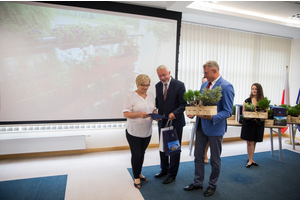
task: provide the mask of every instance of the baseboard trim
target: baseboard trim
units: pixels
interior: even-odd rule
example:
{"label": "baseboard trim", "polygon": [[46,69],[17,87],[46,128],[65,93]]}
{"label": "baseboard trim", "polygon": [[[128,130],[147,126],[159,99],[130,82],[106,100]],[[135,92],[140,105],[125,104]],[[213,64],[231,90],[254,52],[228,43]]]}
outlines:
{"label": "baseboard trim", "polygon": [[[55,156],[64,155],[80,154],[98,152],[113,151],[128,150],[130,149],[129,146],[115,146],[117,147],[112,147],[94,148],[90,148],[83,150],[78,150],[62,151],[50,152],[32,153],[18,154],[4,155],[0,155],[0,159],[22,158],[35,157]],[[243,140],[239,138],[241,137],[233,137],[229,138],[224,138],[223,141],[224,142],[236,141]],[[159,147],[159,144],[157,143],[153,144],[149,144],[148,148],[155,148]],[[189,141],[184,141],[183,140],[182,145],[189,145]],[[282,134],[283,137],[290,137],[289,134]],[[270,134],[265,134],[264,137],[270,137]],[[274,136],[277,137],[277,134]]]}

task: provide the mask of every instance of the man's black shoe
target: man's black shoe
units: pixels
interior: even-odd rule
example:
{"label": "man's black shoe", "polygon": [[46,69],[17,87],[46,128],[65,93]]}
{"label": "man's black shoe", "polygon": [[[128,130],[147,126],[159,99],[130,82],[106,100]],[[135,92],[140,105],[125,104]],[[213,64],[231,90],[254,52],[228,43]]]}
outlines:
{"label": "man's black shoe", "polygon": [[216,189],[217,188],[208,187],[206,191],[204,192],[204,196],[207,197],[212,196],[214,193]]}
{"label": "man's black shoe", "polygon": [[176,179],[172,177],[167,177],[163,182],[163,184],[168,184],[174,181]]}
{"label": "man's black shoe", "polygon": [[157,178],[163,177],[164,176],[168,174],[166,172],[162,172],[162,171],[158,173],[154,176]]}
{"label": "man's black shoe", "polygon": [[201,187],[195,186],[194,184],[190,184],[189,186],[184,187],[185,192],[186,191],[199,190],[203,190],[203,186]]}

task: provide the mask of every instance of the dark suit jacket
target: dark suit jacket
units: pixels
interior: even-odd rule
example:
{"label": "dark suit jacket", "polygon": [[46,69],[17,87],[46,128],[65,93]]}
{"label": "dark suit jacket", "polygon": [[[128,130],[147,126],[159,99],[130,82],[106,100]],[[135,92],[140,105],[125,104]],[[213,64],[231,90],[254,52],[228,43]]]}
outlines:
{"label": "dark suit jacket", "polygon": [[[186,125],[185,124],[185,118],[183,113],[185,110],[186,102],[183,98],[184,93],[186,90],[183,82],[180,81],[173,78],[172,78],[168,89],[166,98],[164,101],[163,92],[163,83],[161,82],[157,83],[155,87],[156,87],[156,108],[158,108],[158,114],[168,117],[169,114],[172,113],[175,115],[175,119],[172,122],[173,127],[176,128],[181,128]],[[167,120],[162,120],[158,121],[158,126],[160,127],[164,127]]]}
{"label": "dark suit jacket", "polygon": [[[221,77],[220,77],[213,87],[213,89],[218,86],[222,87],[221,93],[222,95],[221,99],[217,104],[217,115],[213,115],[213,120],[203,119],[201,119],[201,123],[204,134],[208,136],[220,136],[224,135],[227,130],[227,118],[229,118],[232,114],[233,103],[235,92],[234,94],[234,89],[231,83],[230,83]],[[208,81],[207,81],[202,84],[200,91],[202,92],[202,89],[207,87],[208,83]],[[199,119],[197,116],[196,123],[196,127],[198,127]]]}

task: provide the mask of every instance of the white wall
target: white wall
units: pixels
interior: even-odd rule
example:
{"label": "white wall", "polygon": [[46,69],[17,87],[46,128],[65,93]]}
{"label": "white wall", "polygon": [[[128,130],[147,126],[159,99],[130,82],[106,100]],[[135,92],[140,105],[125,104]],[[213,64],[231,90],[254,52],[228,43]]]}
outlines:
{"label": "white wall", "polygon": [[[35,131],[0,131],[0,139],[15,138],[38,137],[60,136],[69,135],[86,135],[86,148],[102,148],[109,147],[128,146],[128,143],[126,139],[125,132],[125,128],[96,128],[92,129],[83,129],[75,130],[43,131],[39,130]],[[153,132],[150,144],[158,144],[158,130],[157,125],[153,125]],[[186,125],[188,126],[184,127],[182,141],[189,141],[190,135],[191,125]]]}
{"label": "white wall", "polygon": [[[94,128],[96,129],[91,129],[71,130],[49,131],[34,131],[0,132],[0,139],[11,138],[35,137],[40,137],[70,135],[86,135],[86,148],[89,149],[98,148],[113,147],[124,146],[128,146],[128,143],[126,139],[125,132],[125,128],[107,128],[101,129]],[[224,137],[225,138],[240,137],[240,127],[228,127],[228,130]],[[184,127],[182,141],[190,141],[190,135],[192,127],[192,124],[189,124]],[[158,130],[156,125],[153,125],[153,131],[151,140],[150,144],[158,144]]]}

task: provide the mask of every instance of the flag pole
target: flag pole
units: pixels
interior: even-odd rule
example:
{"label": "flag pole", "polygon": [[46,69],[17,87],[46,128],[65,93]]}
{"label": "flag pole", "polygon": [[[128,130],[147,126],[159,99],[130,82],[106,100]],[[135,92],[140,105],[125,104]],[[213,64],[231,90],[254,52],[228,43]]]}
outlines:
{"label": "flag pole", "polygon": [[[289,131],[289,137],[290,135],[289,140],[286,140],[285,143],[288,144],[292,145],[291,136],[291,132],[289,124],[287,124]],[[285,82],[286,80],[288,84],[289,80],[287,79],[289,79],[288,74],[288,66],[286,66],[286,72],[287,76]],[[289,102],[284,102],[287,104],[289,104]],[[284,95],[283,98],[284,99],[285,99]],[[284,89],[286,89],[285,87]],[[285,92],[287,92],[286,90]]]}

